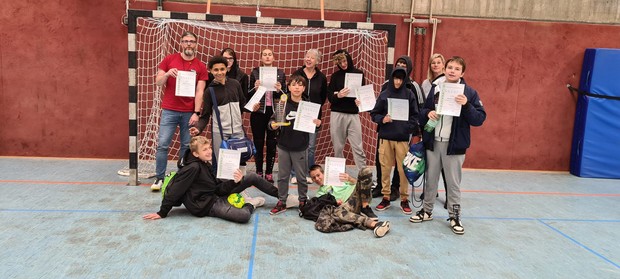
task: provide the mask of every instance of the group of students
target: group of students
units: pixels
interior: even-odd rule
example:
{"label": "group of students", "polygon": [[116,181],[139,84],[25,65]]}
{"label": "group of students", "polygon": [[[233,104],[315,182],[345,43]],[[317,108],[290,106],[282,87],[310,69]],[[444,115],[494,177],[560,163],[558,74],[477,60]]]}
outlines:
{"label": "group of students", "polygon": [[[276,91],[268,92],[252,109],[250,118],[254,142],[257,148],[256,173],[235,172],[234,180],[223,181],[215,178],[212,158],[217,152],[222,139],[219,133],[212,133],[213,141],[198,135],[205,129],[216,105],[220,112],[222,121],[212,121],[213,131],[223,130],[224,139],[243,136],[242,116],[245,104],[261,84],[258,66],[249,77],[239,68],[234,50],[227,48],[207,62],[209,73],[195,56],[197,36],[187,31],[181,38],[182,52],[168,56],[160,63],[156,81],[159,86],[165,85],[157,155],[156,180],[150,189],[159,191],[165,172],[165,164],[171,135],[170,126],[179,127],[182,134],[185,127],[190,136],[181,136],[181,157],[178,164],[179,171],[165,193],[159,212],[145,215],[145,219],[165,218],[172,207],[184,204],[190,213],[197,216],[212,216],[242,223],[248,222],[254,209],[264,204],[264,197],[249,198],[243,208],[236,208],[226,202],[226,195],[242,192],[250,185],[279,200],[269,214],[279,214],[295,204],[301,208],[307,203],[308,171],[310,180],[320,186],[317,195],[332,194],[338,198],[340,205],[315,223],[318,230],[327,231],[335,224],[350,224],[349,228],[371,228],[377,237],[383,237],[390,229],[389,221],[380,222],[368,204],[373,196],[382,196],[382,200],[374,209],[381,211],[388,209],[391,202],[400,197],[402,213],[412,214],[408,199],[408,184],[402,164],[413,136],[422,136],[427,152],[427,178],[423,208],[409,219],[414,223],[431,220],[440,173],[444,170],[450,226],[455,234],[464,233],[459,213],[461,172],[465,151],[470,146],[470,126],[481,126],[487,116],[476,91],[466,85],[463,77],[466,62],[460,57],[454,57],[445,62],[443,56],[436,54],[431,58],[428,78],[420,86],[409,78],[413,65],[409,57],[403,56],[396,61],[396,65],[370,113],[372,120],[378,124],[377,175],[379,183],[372,193],[372,170],[366,166],[366,156],[362,146],[362,134],[358,98],[347,98],[352,89],[345,87],[346,73],[364,73],[355,67],[350,54],[345,50],[337,50],[331,57],[338,68],[332,75],[328,85],[326,76],[316,67],[322,58],[319,50],[311,49],[306,54],[303,66],[287,79],[283,71],[278,69]],[[294,122],[297,109],[301,100],[323,105],[327,98],[331,102],[330,135],[336,157],[341,157],[346,141],[350,144],[359,175],[357,180],[343,173],[340,178],[345,184],[344,188],[324,185],[323,168],[315,163],[316,136],[321,123],[321,115],[313,121],[317,129],[314,134],[294,130],[292,126],[281,125],[275,119],[274,108],[281,94],[287,94],[289,98],[285,108],[286,119]],[[454,99],[462,106],[461,115],[456,117],[438,115],[435,109],[444,82],[465,84],[465,91]],[[174,96],[175,80],[178,69],[196,71],[196,98]],[[394,120],[388,112],[390,103],[396,99],[408,105],[408,120]],[[264,49],[261,53],[261,66],[271,66],[275,63],[272,49]],[[293,202],[288,192],[290,176],[296,177],[298,188],[297,200]],[[276,151],[278,155],[278,171],[277,187],[273,185],[273,169]],[[430,120],[440,122],[434,130],[420,129]],[[176,114],[173,121],[164,121],[164,114]],[[263,170],[263,147],[266,143],[266,168]],[[394,176],[399,184],[390,179],[395,164]]]}

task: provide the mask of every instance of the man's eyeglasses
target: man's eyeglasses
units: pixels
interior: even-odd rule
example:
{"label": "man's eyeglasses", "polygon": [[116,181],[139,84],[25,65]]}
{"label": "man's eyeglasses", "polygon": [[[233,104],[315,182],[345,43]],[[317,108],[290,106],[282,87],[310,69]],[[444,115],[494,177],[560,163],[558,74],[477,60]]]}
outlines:
{"label": "man's eyeglasses", "polygon": [[196,44],[196,41],[194,40],[182,40],[181,43],[186,44]]}

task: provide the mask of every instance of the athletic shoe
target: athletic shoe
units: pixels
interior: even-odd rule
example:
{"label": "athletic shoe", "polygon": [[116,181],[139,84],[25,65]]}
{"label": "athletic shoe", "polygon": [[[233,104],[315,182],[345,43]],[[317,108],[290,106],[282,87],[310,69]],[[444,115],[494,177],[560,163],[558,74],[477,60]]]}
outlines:
{"label": "athletic shoe", "polygon": [[276,205],[270,212],[271,215],[276,215],[286,211],[286,204],[284,202],[280,201],[278,201],[278,203]]}
{"label": "athletic shoe", "polygon": [[285,201],[286,208],[290,208],[299,207],[299,197],[296,195],[290,194],[287,196],[286,203]]}
{"label": "athletic shoe", "polygon": [[307,184],[312,184],[313,182],[313,180],[309,177],[306,178]]}
{"label": "athletic shoe", "polygon": [[257,171],[256,174],[260,177],[264,177],[263,174],[263,172],[261,171]]}
{"label": "athletic shoe", "polygon": [[390,201],[395,201],[399,199],[400,197],[399,189],[392,189],[391,192],[390,197]]}
{"label": "athletic shoe", "polygon": [[252,199],[252,197],[248,194],[247,190],[244,190],[239,193],[246,201]]}
{"label": "athletic shoe", "polygon": [[404,214],[408,215],[412,214],[412,209],[410,208],[408,200],[403,200],[405,201],[401,201],[400,206],[401,206],[401,210]]}
{"label": "athletic shoe", "polygon": [[253,208],[257,208],[263,206],[265,202],[265,198],[263,197],[257,197],[253,198],[245,199],[245,202],[248,203],[252,204],[255,207]]}
{"label": "athletic shoe", "polygon": [[297,180],[296,177],[292,177],[290,181],[291,184],[297,184]]}
{"label": "athletic shoe", "polygon": [[383,237],[384,236],[388,233],[390,229],[390,225],[389,221],[384,221],[382,222],[377,222],[373,231],[374,235],[379,238]]}
{"label": "athletic shoe", "polygon": [[383,194],[381,192],[381,188],[377,187],[376,186],[373,190],[372,188],[372,198],[383,197]]}
{"label": "athletic shoe", "polygon": [[273,174],[266,174],[265,177],[266,180],[271,183],[274,183],[273,176]]}
{"label": "athletic shoe", "polygon": [[464,234],[464,229],[461,222],[460,223],[460,219],[452,217],[447,219],[450,223],[451,228],[453,232],[454,233],[460,235]]}
{"label": "athletic shoe", "polygon": [[151,185],[151,190],[155,192],[156,192],[160,191],[163,183],[163,179],[157,178],[155,182]]}
{"label": "athletic shoe", "polygon": [[420,223],[420,222],[433,220],[432,213],[430,212],[425,212],[423,209],[415,213],[417,214],[413,216],[408,220],[411,222],[416,223]]}
{"label": "athletic shoe", "polygon": [[390,201],[388,199],[384,198],[383,198],[381,202],[376,206],[376,210],[381,211],[383,211],[389,208],[390,206]]}
{"label": "athletic shoe", "polygon": [[298,212],[301,212],[302,208],[306,205],[306,201],[299,201]]}
{"label": "athletic shoe", "polygon": [[378,219],[377,215],[373,212],[370,206],[366,206],[361,208],[361,215],[365,216],[372,220],[378,220]]}

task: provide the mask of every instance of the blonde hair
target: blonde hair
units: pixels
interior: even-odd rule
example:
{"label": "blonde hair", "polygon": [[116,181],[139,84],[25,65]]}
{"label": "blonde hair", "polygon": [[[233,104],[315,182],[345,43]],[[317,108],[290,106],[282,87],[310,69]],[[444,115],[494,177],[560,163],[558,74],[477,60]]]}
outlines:
{"label": "blonde hair", "polygon": [[211,143],[211,141],[207,138],[204,136],[196,136],[192,138],[191,138],[189,146],[190,146],[190,150],[193,152],[198,152],[200,146],[206,145],[210,145]]}
{"label": "blonde hair", "polygon": [[441,61],[445,69],[446,62],[444,56],[438,53],[434,53],[430,58],[429,60],[428,67],[427,79],[430,81],[432,81],[434,79],[433,74],[434,74],[431,69],[431,64],[434,59],[439,58],[441,59]]}
{"label": "blonde hair", "polygon": [[336,54],[333,56],[333,61],[336,65],[337,64],[341,61],[343,60],[347,60],[347,57],[345,53],[343,52]]}

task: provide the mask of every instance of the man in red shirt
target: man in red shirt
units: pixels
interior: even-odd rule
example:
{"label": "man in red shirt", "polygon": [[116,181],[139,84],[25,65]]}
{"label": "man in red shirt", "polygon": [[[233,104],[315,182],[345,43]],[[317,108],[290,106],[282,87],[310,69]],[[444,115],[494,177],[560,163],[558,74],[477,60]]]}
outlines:
{"label": "man in red shirt", "polygon": [[[179,158],[188,150],[190,138],[189,127],[193,125],[198,121],[202,105],[204,88],[208,79],[208,73],[205,64],[200,60],[196,58],[197,50],[197,37],[194,33],[187,31],[182,34],[180,44],[182,51],[165,57],[158,67],[158,72],[156,76],[156,84],[163,87],[162,110],[160,121],[156,159],[156,179],[150,189],[154,191],[160,191],[167,168],[169,146],[178,125],[181,143]],[[195,76],[194,93],[187,89],[177,92],[177,88],[187,88],[187,83],[177,83],[177,79],[181,74],[184,79]]]}

